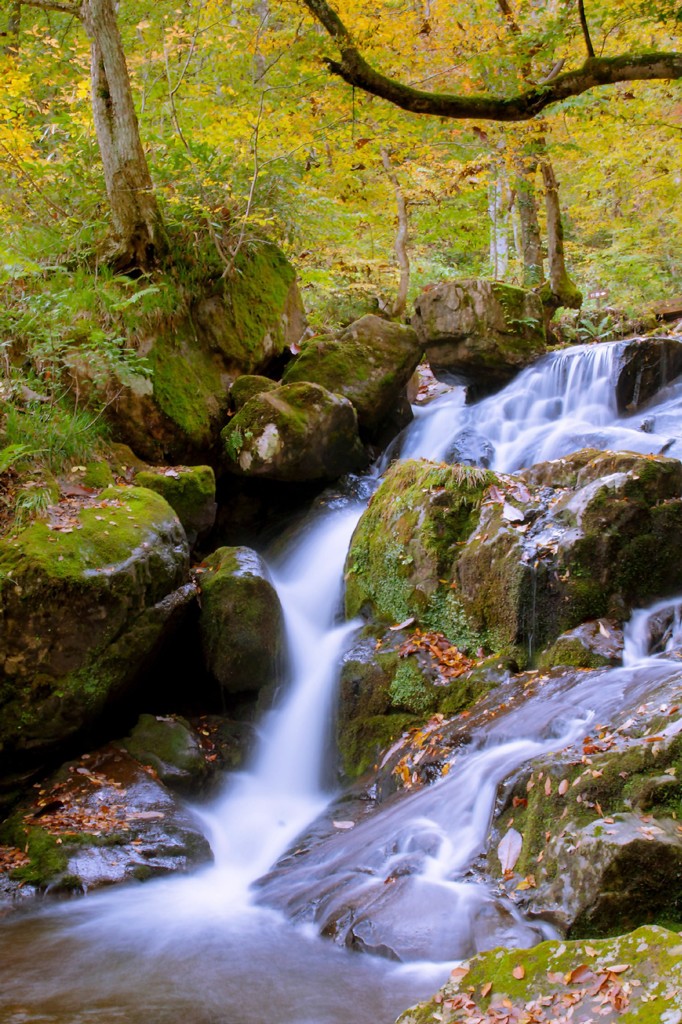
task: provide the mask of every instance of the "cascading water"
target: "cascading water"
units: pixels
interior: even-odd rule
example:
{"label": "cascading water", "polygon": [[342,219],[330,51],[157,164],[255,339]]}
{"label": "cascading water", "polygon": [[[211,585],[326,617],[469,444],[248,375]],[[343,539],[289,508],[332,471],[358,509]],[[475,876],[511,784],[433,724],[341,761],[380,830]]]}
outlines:
{"label": "cascading water", "polygon": [[[32,1021],[79,1024],[105,1020],[164,1024],[182,1017],[188,1024],[266,1024],[389,1024],[401,1009],[432,991],[448,969],[435,961],[453,959],[493,944],[534,942],[544,934],[471,873],[484,846],[499,782],[526,760],[576,742],[595,718],[602,721],[682,672],[676,661],[650,657],[652,616],[657,616],[661,650],[679,641],[680,613],[667,602],[634,617],[627,642],[626,668],[560,676],[474,734],[469,745],[454,753],[450,773],[437,785],[421,790],[313,848],[309,857],[265,881],[255,895],[251,883],[263,875],[325,806],[324,755],[337,664],[353,624],[335,624],[344,554],[363,505],[350,499],[322,512],[272,570],[286,612],[291,661],[291,685],[261,726],[260,741],[249,769],[230,778],[223,798],[200,812],[215,851],[216,865],[185,879],[176,877],[51,906],[7,921],[0,933],[0,1020],[17,1024]],[[497,396],[467,407],[460,388],[422,409],[401,442],[401,457],[451,458],[465,443],[496,468],[506,472],[586,446],[682,454],[681,384],[672,384],[646,409],[647,431],[641,429],[642,411],[635,417],[618,417],[610,378],[619,346],[603,345],[547,356]],[[316,918],[333,917],[358,893],[373,910],[364,927],[359,913],[356,926],[366,949],[396,949],[412,966],[348,954],[262,904],[315,907]]]}

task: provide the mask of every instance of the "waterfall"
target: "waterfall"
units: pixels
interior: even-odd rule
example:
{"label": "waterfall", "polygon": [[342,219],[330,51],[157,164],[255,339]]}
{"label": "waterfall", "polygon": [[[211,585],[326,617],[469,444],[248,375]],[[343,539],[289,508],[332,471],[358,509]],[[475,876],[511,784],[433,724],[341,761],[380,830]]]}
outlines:
{"label": "waterfall", "polygon": [[[492,944],[527,945],[551,933],[548,927],[528,920],[474,871],[485,844],[500,782],[531,758],[563,749],[583,737],[593,721],[604,721],[682,673],[678,663],[664,655],[682,639],[682,598],[634,614],[627,630],[625,668],[562,674],[491,716],[464,747],[453,749],[449,773],[436,784],[414,792],[359,821],[348,831],[313,824],[334,795],[325,773],[338,664],[356,624],[338,622],[344,555],[364,504],[349,497],[317,513],[270,568],[285,611],[290,664],[286,682],[260,726],[257,747],[249,765],[227,781],[224,793],[209,807],[197,808],[215,852],[215,865],[196,873],[105,892],[77,901],[47,905],[35,913],[7,920],[0,929],[0,1021],[93,1024],[97,1021],[166,1024],[185,1018],[191,1024],[344,1024],[391,1024],[400,1010],[430,993],[447,975],[450,961]],[[392,450],[405,458],[451,459],[469,451],[469,459],[508,472],[588,446],[682,455],[682,385],[673,383],[648,404],[646,415],[618,416],[613,379],[620,349],[618,342],[547,355],[497,395],[469,407],[460,387],[423,408]],[[275,907],[283,907],[303,921],[348,919],[347,906],[367,948],[389,946],[412,965],[339,951],[306,923],[296,926]],[[286,850],[294,850],[281,871],[267,874]],[[298,838],[313,826],[324,839]]]}

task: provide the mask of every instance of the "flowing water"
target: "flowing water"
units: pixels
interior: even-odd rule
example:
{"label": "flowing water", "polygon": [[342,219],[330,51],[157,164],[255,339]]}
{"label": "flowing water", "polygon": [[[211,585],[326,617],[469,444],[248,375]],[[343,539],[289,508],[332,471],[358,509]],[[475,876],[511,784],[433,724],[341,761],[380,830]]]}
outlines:
{"label": "flowing water", "polygon": [[[313,847],[305,860],[254,885],[335,796],[325,773],[337,667],[356,624],[337,621],[343,562],[352,532],[364,506],[358,499],[337,500],[311,520],[271,569],[286,612],[291,679],[275,708],[261,724],[260,739],[249,769],[228,779],[223,797],[199,813],[215,854],[215,865],[188,877],[176,877],[97,894],[5,920],[0,931],[0,1021],[84,1024],[113,1021],[207,1024],[390,1024],[402,1009],[428,994],[443,981],[453,960],[496,944],[524,945],[551,934],[550,926],[525,921],[516,908],[474,872],[484,846],[499,783],[516,768],[539,754],[561,749],[581,738],[594,722],[602,721],[682,676],[680,665],[664,655],[681,641],[682,603],[665,602],[632,617],[623,669],[559,675],[514,709],[497,717],[454,754],[450,773],[436,785],[414,793]],[[612,379],[619,348],[617,344],[580,348],[544,358],[496,396],[468,407],[459,388],[418,412],[415,422],[395,446],[401,457],[462,458],[462,446],[478,451],[480,461],[507,472],[587,446],[682,455],[682,384],[673,383],[634,417],[618,417]],[[320,919],[341,920],[349,903],[358,908],[353,926],[367,949],[399,956],[403,962],[349,952],[317,936]],[[662,657],[650,656],[651,621],[657,617],[661,642]]]}

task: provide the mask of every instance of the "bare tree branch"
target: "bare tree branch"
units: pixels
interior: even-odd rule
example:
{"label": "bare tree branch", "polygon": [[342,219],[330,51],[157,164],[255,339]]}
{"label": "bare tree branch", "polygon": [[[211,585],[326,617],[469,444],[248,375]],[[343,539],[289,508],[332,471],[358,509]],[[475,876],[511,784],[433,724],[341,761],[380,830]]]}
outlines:
{"label": "bare tree branch", "polygon": [[584,0],[578,0],[578,7],[580,23],[587,51],[588,57],[590,59],[595,57],[595,53],[590,36],[584,5]]}
{"label": "bare tree branch", "polygon": [[350,84],[412,113],[433,115],[454,119],[475,119],[508,122],[529,120],[554,103],[583,93],[595,87],[620,82],[677,79],[682,78],[682,53],[672,52],[627,53],[613,58],[589,57],[579,69],[562,73],[543,85],[536,85],[510,98],[480,96],[461,96],[415,89],[379,72],[364,59],[340,17],[326,0],[303,0],[306,7],[323,26],[338,46],[341,57],[340,61],[325,59],[329,70]]}
{"label": "bare tree branch", "polygon": [[64,13],[67,13],[79,18],[81,17],[81,5],[72,3],[62,2],[59,0],[21,0],[25,5],[46,10],[52,10]]}

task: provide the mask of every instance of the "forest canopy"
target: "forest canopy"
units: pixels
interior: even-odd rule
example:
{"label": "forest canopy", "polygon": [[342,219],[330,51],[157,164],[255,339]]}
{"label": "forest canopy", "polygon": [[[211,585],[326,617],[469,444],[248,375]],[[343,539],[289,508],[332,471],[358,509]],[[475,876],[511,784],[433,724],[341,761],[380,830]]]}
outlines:
{"label": "forest canopy", "polygon": [[[395,300],[399,274],[394,251],[401,218],[411,295],[425,284],[448,277],[484,275],[520,284],[524,279],[523,207],[530,194],[535,199],[542,238],[546,233],[542,157],[550,162],[563,214],[565,247],[572,276],[590,303],[633,307],[664,297],[680,278],[680,185],[682,113],[679,3],[511,3],[507,1],[327,4],[324,0],[256,0],[252,3],[191,0],[179,6],[164,2],[146,6],[121,2],[115,14],[150,181],[139,192],[152,197],[160,212],[158,247],[190,247],[207,232],[227,272],[248,238],[265,233],[282,243],[300,271],[307,304],[322,323]],[[35,0],[11,5],[4,17],[0,106],[0,213],[3,275],[7,281],[53,263],[100,254],[113,224],[92,104],[105,90],[91,82],[93,18],[110,4],[97,0],[76,4]]]}

